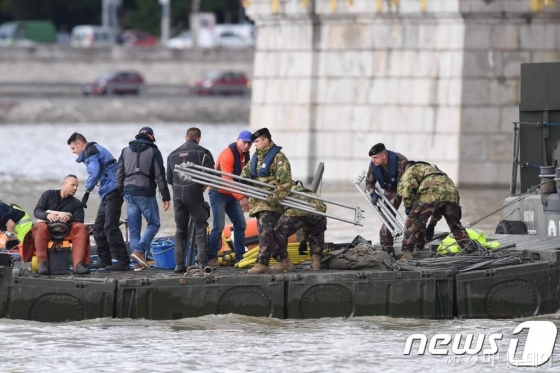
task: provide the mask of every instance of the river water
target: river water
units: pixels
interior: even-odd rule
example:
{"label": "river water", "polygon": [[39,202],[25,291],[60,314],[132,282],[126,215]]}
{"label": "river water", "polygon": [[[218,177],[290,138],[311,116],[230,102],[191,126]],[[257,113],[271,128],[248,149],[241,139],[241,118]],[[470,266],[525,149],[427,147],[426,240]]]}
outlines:
{"label": "river water", "polygon": [[[296,371],[303,372],[444,372],[469,370],[475,372],[532,371],[556,371],[560,368],[559,347],[551,360],[539,368],[517,368],[507,364],[507,349],[513,330],[522,320],[446,320],[442,321],[375,317],[345,319],[291,320],[262,319],[236,315],[222,315],[169,321],[127,320],[102,319],[63,324],[40,323],[16,320],[0,320],[0,334],[7,349],[0,365],[0,371],[19,372],[43,371],[60,372],[183,372],[187,371],[228,372]],[[76,174],[82,184],[86,174],[84,164],[78,164],[65,142],[75,130],[108,148],[117,157],[143,124],[90,124],[44,125],[0,125],[2,137],[13,146],[0,147],[0,158],[3,162],[0,172],[0,199],[17,203],[31,213],[43,190],[58,188],[63,177],[68,173]],[[464,334],[503,334],[503,340],[498,343],[499,351],[497,355],[464,357],[459,360],[444,356],[418,355],[415,350],[407,357],[403,353],[407,336],[424,332],[429,337],[437,333]],[[461,189],[464,224],[498,209],[508,189]],[[363,228],[329,219],[327,242],[348,242],[358,235],[377,241],[380,224],[372,212],[367,210]],[[215,156],[245,128],[244,124],[200,125],[202,136],[201,145],[207,147]],[[183,142],[186,130],[193,124],[167,123],[153,126],[158,145],[164,157]],[[330,199],[365,208],[365,203],[349,181],[349,186],[322,186],[322,195]],[[161,212],[162,220],[160,235],[174,234],[173,212]],[[500,219],[500,213],[481,221],[476,227],[491,233]],[[98,204],[98,197],[91,195],[85,219],[93,221]],[[552,321],[560,326],[559,314],[554,314],[531,319]],[[348,210],[330,207],[329,212],[352,218]],[[446,228],[443,222],[438,227],[441,231]],[[364,159],[364,169],[369,160]]]}

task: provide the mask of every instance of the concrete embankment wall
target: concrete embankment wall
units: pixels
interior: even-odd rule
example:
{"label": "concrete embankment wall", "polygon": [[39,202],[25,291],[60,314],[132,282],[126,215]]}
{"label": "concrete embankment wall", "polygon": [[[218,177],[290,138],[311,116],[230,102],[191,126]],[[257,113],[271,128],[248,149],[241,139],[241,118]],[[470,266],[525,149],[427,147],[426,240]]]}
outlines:
{"label": "concrete embankment wall", "polygon": [[37,47],[21,48],[0,48],[0,82],[25,82],[73,83],[91,79],[103,71],[120,69],[135,70],[141,72],[149,84],[186,84],[203,76],[204,72],[212,70],[237,70],[245,72],[252,77],[254,49],[173,50],[159,47],[155,48],[129,47],[118,46],[112,47],[98,47],[89,49],[75,48],[65,45],[42,45]]}
{"label": "concrete embankment wall", "polygon": [[[163,48],[130,48],[121,46],[84,49],[61,45],[42,45],[29,48],[0,48],[0,86],[5,82],[0,100],[0,123],[19,123],[144,122],[195,122],[200,123],[249,122],[250,98],[215,98],[203,99],[185,95],[188,83],[201,78],[205,72],[213,70],[233,70],[242,71],[252,78],[254,50],[250,49],[174,50]],[[91,79],[101,72],[115,69],[137,70],[143,74],[149,86],[160,84],[176,87],[177,96],[168,92],[164,95],[151,95],[135,97],[81,98],[78,84]],[[61,84],[64,98],[51,86],[46,94],[30,92],[29,86],[18,87],[18,83],[30,84],[41,89],[41,84]],[[76,98],[71,98],[70,90],[75,91]],[[21,93],[21,89],[30,94]],[[13,89],[14,95],[9,94]],[[75,88],[68,88],[65,84]]]}
{"label": "concrete embankment wall", "polygon": [[96,98],[15,99],[0,99],[0,123],[24,124],[31,123],[125,123],[129,122],[146,123],[176,122],[199,123],[249,123],[250,102],[249,98],[197,98],[193,97],[175,98],[161,98],[155,99],[139,97],[122,97]]}

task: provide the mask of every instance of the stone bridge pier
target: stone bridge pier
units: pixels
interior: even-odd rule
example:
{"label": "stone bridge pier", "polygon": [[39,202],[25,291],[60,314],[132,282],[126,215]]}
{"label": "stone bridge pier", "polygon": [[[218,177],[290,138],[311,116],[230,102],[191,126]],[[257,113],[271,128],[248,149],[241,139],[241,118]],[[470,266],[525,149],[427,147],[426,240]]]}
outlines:
{"label": "stone bridge pier", "polygon": [[369,163],[368,151],[374,143],[383,142],[390,149],[404,154],[410,159],[435,163],[460,185],[503,185],[509,183],[512,154],[512,124],[518,117],[520,63],[558,61],[560,46],[560,3],[542,0],[245,0],[246,11],[258,26],[251,111],[251,128],[269,127],[275,142],[283,147],[291,162],[294,178],[307,181],[313,175],[318,162],[325,161],[325,182],[350,183]]}

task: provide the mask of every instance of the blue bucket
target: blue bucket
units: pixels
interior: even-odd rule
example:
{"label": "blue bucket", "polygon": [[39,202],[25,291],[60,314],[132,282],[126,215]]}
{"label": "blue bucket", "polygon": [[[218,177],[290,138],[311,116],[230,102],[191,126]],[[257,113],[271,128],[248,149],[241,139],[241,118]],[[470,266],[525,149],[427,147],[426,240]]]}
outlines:
{"label": "blue bucket", "polygon": [[170,239],[155,239],[150,245],[156,268],[162,269],[166,269],[170,270],[175,268],[174,241]]}

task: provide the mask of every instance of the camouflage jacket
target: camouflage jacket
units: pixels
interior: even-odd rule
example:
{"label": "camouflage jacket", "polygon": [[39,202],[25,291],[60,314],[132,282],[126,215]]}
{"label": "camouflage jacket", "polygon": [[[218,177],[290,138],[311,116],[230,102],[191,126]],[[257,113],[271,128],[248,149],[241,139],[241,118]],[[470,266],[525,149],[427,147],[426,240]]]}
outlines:
{"label": "camouflage jacket", "polygon": [[[323,213],[327,210],[326,206],[322,201],[309,197],[305,197],[297,195],[291,194],[290,196],[294,198],[311,204],[310,208],[314,208],[315,210]],[[284,215],[291,216],[310,216],[314,215],[313,213],[294,208],[287,208]],[[295,191],[305,193],[311,196],[317,196],[312,191],[294,182],[291,191]]]}
{"label": "camouflage jacket", "polygon": [[[366,179],[366,192],[371,193],[375,191],[375,185],[377,181],[375,176],[370,165],[368,165],[368,171]],[[400,181],[405,171],[405,166],[408,161],[406,157],[399,153],[395,153],[397,156],[398,168],[397,183]],[[387,175],[387,171],[386,167],[383,167],[384,174]],[[394,192],[396,190],[388,190],[390,191]]]}
{"label": "camouflage jacket", "polygon": [[[254,180],[277,186],[268,197],[266,202],[255,198],[249,198],[249,203],[250,209],[249,213],[251,217],[261,211],[270,211],[284,213],[284,207],[279,204],[286,196],[292,187],[292,178],[290,164],[284,153],[280,151],[275,155],[274,160],[270,167],[269,175],[265,177],[258,177]],[[266,154],[274,145],[272,141],[268,147],[256,151],[253,157],[257,156],[257,171],[260,167]],[[250,173],[251,161],[242,170],[241,176],[245,178],[251,178]],[[270,188],[262,187],[258,187],[264,190],[271,190]]]}
{"label": "camouflage jacket", "polygon": [[459,203],[459,193],[455,185],[452,180],[435,166],[422,163],[417,163],[407,169],[398,184],[398,194],[403,197],[404,207],[410,207],[415,203],[446,202]]}

